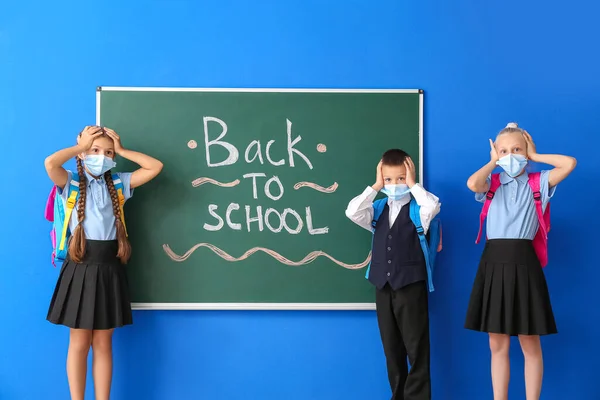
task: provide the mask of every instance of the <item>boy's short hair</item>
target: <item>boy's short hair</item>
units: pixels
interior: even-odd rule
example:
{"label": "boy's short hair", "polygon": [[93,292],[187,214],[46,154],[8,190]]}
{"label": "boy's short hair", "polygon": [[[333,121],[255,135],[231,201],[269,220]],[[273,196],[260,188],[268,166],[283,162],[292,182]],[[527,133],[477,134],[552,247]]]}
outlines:
{"label": "boy's short hair", "polygon": [[400,149],[390,149],[385,152],[382,157],[382,165],[395,166],[403,165],[406,159],[410,156],[404,151]]}

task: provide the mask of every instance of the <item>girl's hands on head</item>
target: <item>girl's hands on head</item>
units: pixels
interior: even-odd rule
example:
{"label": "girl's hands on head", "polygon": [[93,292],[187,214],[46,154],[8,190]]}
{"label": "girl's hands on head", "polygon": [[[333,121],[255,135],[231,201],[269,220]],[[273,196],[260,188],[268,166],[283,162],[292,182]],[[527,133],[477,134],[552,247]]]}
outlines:
{"label": "girl's hands on head", "polygon": [[489,138],[490,150],[490,161],[470,176],[467,181],[467,185],[470,190],[475,193],[486,193],[489,189],[489,184],[487,180],[488,177],[493,171],[496,167],[496,164],[499,159],[499,156],[494,142]]}
{"label": "girl's hands on head", "polygon": [[490,140],[489,138],[490,148],[491,148],[490,153],[490,159],[494,164],[499,160],[499,156],[494,143],[491,138]]}
{"label": "girl's hands on head", "polygon": [[531,160],[535,161],[535,160],[537,156],[537,150],[532,138],[530,134],[526,131],[524,131],[524,136],[527,146],[527,157]]}
{"label": "girl's hands on head", "polygon": [[121,155],[124,148],[121,143],[121,141],[119,135],[113,130],[108,128],[104,128],[105,131],[108,136],[112,139],[114,143],[115,153],[119,155]]}
{"label": "girl's hands on head", "polygon": [[102,134],[102,128],[95,126],[86,126],[82,132],[81,132],[77,138],[77,142],[82,151],[85,152],[89,150],[92,147],[94,140]]}
{"label": "girl's hands on head", "polygon": [[564,180],[565,178],[569,176],[576,166],[577,162],[574,157],[557,154],[539,154],[533,141],[532,137],[528,132],[524,131],[523,135],[527,145],[527,157],[532,161],[553,166],[554,168],[549,171],[548,178],[548,184],[550,188],[554,187]]}
{"label": "girl's hands on head", "polygon": [[77,145],[60,150],[47,157],[44,162],[45,167],[48,175],[54,184],[60,188],[63,188],[67,184],[68,174],[63,165],[66,162],[74,157],[78,157],[83,158],[86,152],[92,147],[93,143],[102,133],[102,129],[97,126],[86,126],[77,137]]}

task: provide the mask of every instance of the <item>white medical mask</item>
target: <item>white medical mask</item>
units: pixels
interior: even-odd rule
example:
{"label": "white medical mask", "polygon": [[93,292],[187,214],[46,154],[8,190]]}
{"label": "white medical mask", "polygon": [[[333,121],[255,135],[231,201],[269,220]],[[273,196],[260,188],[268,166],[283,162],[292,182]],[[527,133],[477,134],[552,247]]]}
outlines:
{"label": "white medical mask", "polygon": [[497,160],[496,164],[502,168],[508,175],[514,178],[520,174],[528,163],[528,161],[525,156],[518,154],[509,154]]}
{"label": "white medical mask", "polygon": [[96,176],[100,176],[116,166],[116,163],[110,158],[103,155],[86,155],[83,161],[85,166],[91,175]]}
{"label": "white medical mask", "polygon": [[389,199],[394,200],[399,200],[403,198],[409,194],[410,190],[406,184],[389,184],[385,185],[381,192],[387,195]]}

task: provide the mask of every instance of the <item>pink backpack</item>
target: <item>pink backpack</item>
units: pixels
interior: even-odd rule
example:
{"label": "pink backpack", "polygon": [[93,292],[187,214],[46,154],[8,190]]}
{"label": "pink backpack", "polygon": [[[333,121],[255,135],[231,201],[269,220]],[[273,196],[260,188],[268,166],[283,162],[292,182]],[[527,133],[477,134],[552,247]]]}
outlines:
{"label": "pink backpack", "polygon": [[[56,186],[53,186],[48,197],[45,208],[45,216],[46,220],[54,223],[54,212],[56,196]],[[50,236],[52,244],[52,248],[56,250],[56,232],[54,228],[50,231]],[[55,261],[55,257],[56,253],[53,249],[52,258],[52,264],[56,267]]]}
{"label": "pink backpack", "polygon": [[[540,189],[540,172],[529,174],[528,183],[533,193],[534,202],[539,223],[539,228],[533,240],[534,249],[542,267],[546,267],[548,260],[548,256],[547,235],[550,230],[550,204],[548,203],[545,211],[542,211],[542,205]],[[480,243],[483,223],[487,216],[490,205],[496,191],[501,186],[499,174],[493,174],[491,177],[491,183],[480,216],[480,225],[476,243]]]}

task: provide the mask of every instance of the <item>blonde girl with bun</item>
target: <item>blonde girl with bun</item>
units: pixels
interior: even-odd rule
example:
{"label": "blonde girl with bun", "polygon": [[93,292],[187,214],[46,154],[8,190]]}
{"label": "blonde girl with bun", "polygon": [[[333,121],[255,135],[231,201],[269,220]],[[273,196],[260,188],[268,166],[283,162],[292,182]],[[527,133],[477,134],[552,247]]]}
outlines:
{"label": "blonde girl with bun", "polygon": [[[529,174],[526,167],[529,161],[551,165],[552,169],[542,170],[539,176],[541,207],[546,209],[558,186],[575,168],[576,160],[570,156],[538,153],[531,135],[514,123],[509,123],[497,136],[494,143],[490,138],[490,160],[467,180],[467,186],[475,195],[477,201],[484,203],[490,190],[491,197],[486,224],[487,239],[475,278],[469,302],[465,325],[467,329],[488,333],[491,353],[491,371],[494,400],[507,400],[510,373],[509,350],[511,336],[518,336],[525,360],[526,400],[538,400],[541,392],[543,371],[543,363],[540,336],[558,333],[542,266],[533,246],[533,240],[540,226],[534,202],[533,192],[529,184]],[[499,186],[495,193],[491,191],[492,173],[498,165],[504,170],[499,174]]]}

